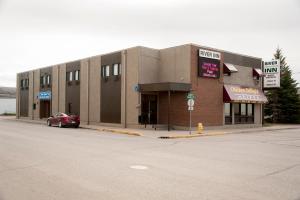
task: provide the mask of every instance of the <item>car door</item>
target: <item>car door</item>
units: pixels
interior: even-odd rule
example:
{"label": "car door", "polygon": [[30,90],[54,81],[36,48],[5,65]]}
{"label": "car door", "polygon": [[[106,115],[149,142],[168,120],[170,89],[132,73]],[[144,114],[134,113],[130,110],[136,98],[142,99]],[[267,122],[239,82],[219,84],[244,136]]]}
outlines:
{"label": "car door", "polygon": [[55,114],[55,115],[53,119],[54,122],[53,123],[54,125],[58,125],[60,113],[59,113]]}

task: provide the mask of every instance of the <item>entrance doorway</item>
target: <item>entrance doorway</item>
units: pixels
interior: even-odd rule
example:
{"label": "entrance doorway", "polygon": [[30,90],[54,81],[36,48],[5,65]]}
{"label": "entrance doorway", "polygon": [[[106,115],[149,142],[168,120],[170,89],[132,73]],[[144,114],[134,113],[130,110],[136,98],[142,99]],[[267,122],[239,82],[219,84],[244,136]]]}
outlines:
{"label": "entrance doorway", "polygon": [[140,123],[145,124],[157,124],[157,95],[147,94],[142,94],[141,99],[141,110]]}
{"label": "entrance doorway", "polygon": [[46,118],[50,117],[51,114],[50,109],[50,100],[42,100],[44,101],[40,101],[40,118]]}

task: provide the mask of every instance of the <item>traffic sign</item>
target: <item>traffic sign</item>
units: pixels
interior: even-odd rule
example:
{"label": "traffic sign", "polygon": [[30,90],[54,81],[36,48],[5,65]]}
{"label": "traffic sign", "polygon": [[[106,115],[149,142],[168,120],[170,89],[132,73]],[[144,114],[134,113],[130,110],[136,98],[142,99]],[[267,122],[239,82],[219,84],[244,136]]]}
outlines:
{"label": "traffic sign", "polygon": [[189,111],[193,111],[194,110],[194,106],[189,106],[188,109]]}
{"label": "traffic sign", "polygon": [[187,98],[188,99],[195,99],[195,95],[192,93],[188,93]]}
{"label": "traffic sign", "polygon": [[194,105],[194,99],[188,99],[187,104],[189,107],[193,107]]}

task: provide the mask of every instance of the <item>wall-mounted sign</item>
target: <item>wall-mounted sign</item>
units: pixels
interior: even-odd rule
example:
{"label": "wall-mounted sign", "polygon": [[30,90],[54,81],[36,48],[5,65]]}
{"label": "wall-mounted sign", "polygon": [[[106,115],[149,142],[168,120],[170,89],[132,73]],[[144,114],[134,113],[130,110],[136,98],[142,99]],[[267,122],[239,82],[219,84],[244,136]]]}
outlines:
{"label": "wall-mounted sign", "polygon": [[265,73],[264,80],[264,88],[276,88],[280,87],[280,60],[273,60],[271,61],[264,61],[264,75]]}
{"label": "wall-mounted sign", "polygon": [[215,78],[219,78],[220,76],[220,62],[221,54],[218,52],[211,51],[207,50],[199,49],[198,69],[198,76],[202,77]]}
{"label": "wall-mounted sign", "polygon": [[205,58],[200,57],[199,59],[198,70],[198,76],[203,77],[215,78],[219,78],[220,76],[220,61],[218,60],[213,59]]}
{"label": "wall-mounted sign", "polygon": [[51,91],[41,91],[43,92],[39,92],[39,99],[42,100],[50,100],[51,98]]}
{"label": "wall-mounted sign", "polygon": [[212,51],[201,49],[199,49],[199,57],[203,57],[208,58],[220,60],[221,58],[221,54],[218,52]]}
{"label": "wall-mounted sign", "polygon": [[139,92],[140,90],[140,86],[137,84],[133,86],[133,90],[136,92]]}

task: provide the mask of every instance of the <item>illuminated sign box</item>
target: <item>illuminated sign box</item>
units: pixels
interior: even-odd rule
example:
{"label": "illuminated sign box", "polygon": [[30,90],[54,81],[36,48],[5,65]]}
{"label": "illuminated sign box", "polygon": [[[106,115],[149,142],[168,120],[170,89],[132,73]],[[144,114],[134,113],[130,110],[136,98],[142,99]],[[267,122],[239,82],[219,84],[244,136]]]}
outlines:
{"label": "illuminated sign box", "polygon": [[199,49],[199,53],[198,70],[198,76],[200,77],[215,78],[219,78],[220,76],[220,64],[221,54],[218,52],[211,51],[207,50]]}

